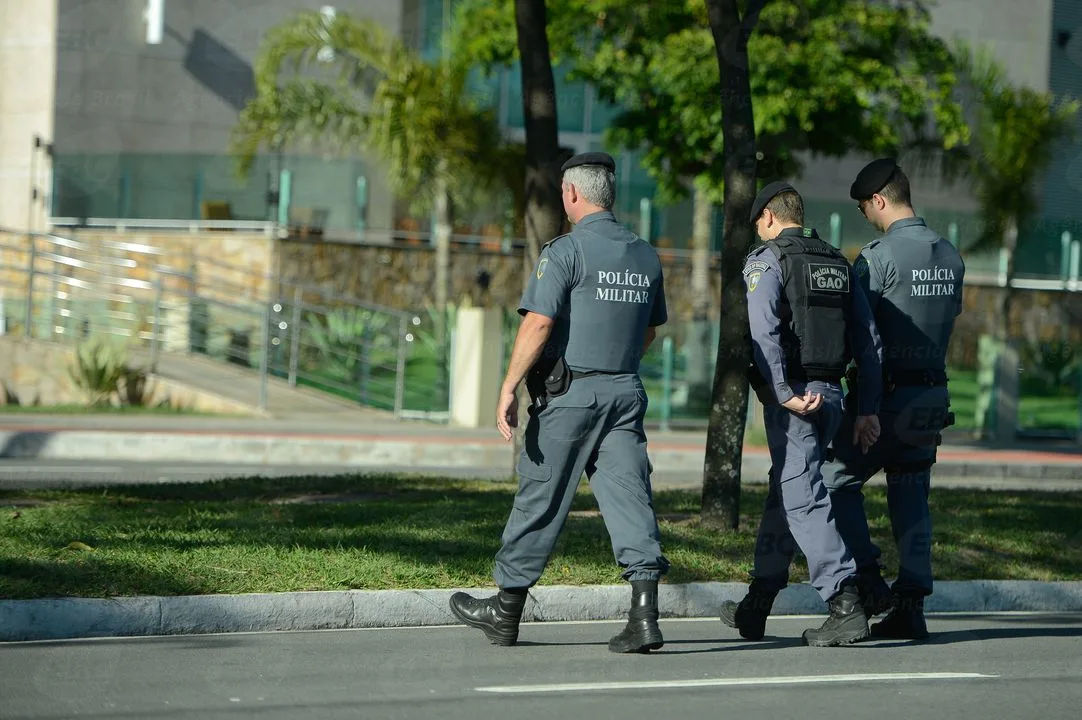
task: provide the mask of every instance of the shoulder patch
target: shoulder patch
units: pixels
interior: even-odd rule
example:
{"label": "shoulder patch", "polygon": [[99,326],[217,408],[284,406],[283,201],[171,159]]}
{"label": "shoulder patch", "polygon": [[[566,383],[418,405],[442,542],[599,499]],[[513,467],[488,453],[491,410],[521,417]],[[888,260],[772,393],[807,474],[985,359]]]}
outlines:
{"label": "shoulder patch", "polygon": [[750,275],[753,273],[760,273],[764,272],[770,268],[769,264],[762,260],[753,260],[748,262],[743,271],[743,275]]}
{"label": "shoulder patch", "polygon": [[756,289],[758,285],[761,278],[761,272],[757,271],[748,275],[747,282],[748,292],[753,293]]}
{"label": "shoulder patch", "polygon": [[879,245],[883,240],[884,238],[880,237],[868,243],[861,248],[864,249],[873,249]]}

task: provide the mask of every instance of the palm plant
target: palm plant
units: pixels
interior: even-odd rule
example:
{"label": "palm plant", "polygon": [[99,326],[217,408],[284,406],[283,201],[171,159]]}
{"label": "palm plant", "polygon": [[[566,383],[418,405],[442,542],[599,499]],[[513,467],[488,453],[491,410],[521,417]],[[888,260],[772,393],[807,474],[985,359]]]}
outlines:
{"label": "palm plant", "polygon": [[99,407],[109,405],[114,394],[118,392],[121,383],[129,374],[126,350],[114,344],[99,340],[91,340],[76,347],[69,365],[69,375],[73,383],[86,397],[90,407]]}
{"label": "palm plant", "polygon": [[1006,341],[1009,333],[1009,316],[1019,231],[1035,217],[1039,208],[1036,181],[1047,168],[1060,141],[1073,135],[1080,102],[1070,99],[1058,99],[1051,93],[1013,85],[987,50],[975,50],[965,42],[957,41],[956,53],[960,74],[967,79],[971,92],[970,104],[972,140],[966,151],[968,169],[983,220],[981,232],[967,250],[974,251],[1001,249],[1006,259],[1006,285],[999,297],[996,331],[997,341]]}
{"label": "palm plant", "polygon": [[393,340],[395,329],[390,326],[390,315],[373,310],[358,308],[339,308],[324,314],[309,312],[305,317],[303,346],[312,357],[312,364],[326,371],[337,380],[351,382],[360,375],[362,365],[390,366],[394,361],[395,347]]}
{"label": "palm plant", "polygon": [[[468,67],[449,57],[429,63],[373,21],[339,13],[330,18],[316,11],[303,11],[267,32],[255,63],[256,95],[243,110],[233,136],[239,172],[248,174],[255,155],[263,147],[278,150],[287,144],[308,141],[346,153],[362,149],[372,150],[387,164],[389,181],[400,195],[410,199],[412,212],[433,212],[436,259],[435,305],[446,308],[449,292],[450,241],[456,207],[472,204],[485,195],[481,190],[500,181],[493,171],[494,159],[503,149],[495,113],[476,104],[467,91]],[[446,342],[446,324],[441,320],[435,331],[441,345]]]}

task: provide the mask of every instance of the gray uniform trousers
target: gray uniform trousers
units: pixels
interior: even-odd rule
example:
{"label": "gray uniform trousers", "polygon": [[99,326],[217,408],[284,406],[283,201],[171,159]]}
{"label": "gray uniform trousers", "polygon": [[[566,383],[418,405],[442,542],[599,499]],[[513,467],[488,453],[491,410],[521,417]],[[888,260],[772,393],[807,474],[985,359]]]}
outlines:
{"label": "gray uniform trousers", "polygon": [[565,394],[552,399],[539,413],[532,408],[526,428],[524,448],[518,461],[519,485],[502,537],[502,546],[496,556],[493,578],[500,588],[524,588],[533,586],[543,573],[568,514],[582,475],[585,471],[610,536],[616,562],[624,569],[624,580],[656,580],[670,568],[661,548],[660,535],[652,500],[649,463],[643,421],[647,406],[647,395],[637,374],[599,375],[575,379]]}
{"label": "gray uniform trousers", "polygon": [[897,594],[930,595],[932,591],[931,546],[932,527],[928,501],[930,489],[931,466],[936,458],[935,434],[943,428],[949,399],[946,387],[900,387],[885,396],[880,414],[881,436],[865,456],[851,441],[855,411],[846,412],[839,432],[833,441],[831,452],[833,458],[823,465],[823,477],[835,508],[837,524],[859,567],[863,568],[877,564],[882,552],[871,539],[863,502],[862,486],[881,469],[886,471],[888,508],[893,534],[899,553],[899,574],[891,589]]}
{"label": "gray uniform trousers", "polygon": [[[807,559],[811,584],[825,601],[838,592],[842,582],[856,573],[856,565],[835,524],[830,498],[821,478],[820,470],[823,454],[839,425],[843,411],[840,385],[814,381],[807,384],[807,391],[824,395],[821,407],[811,415],[801,416],[776,403],[764,405],[764,418],[771,460],[769,490],[757,537],[752,575],[758,585],[769,591],[780,591],[788,584],[789,570],[797,545]],[[794,394],[803,395],[805,387],[793,386]]]}

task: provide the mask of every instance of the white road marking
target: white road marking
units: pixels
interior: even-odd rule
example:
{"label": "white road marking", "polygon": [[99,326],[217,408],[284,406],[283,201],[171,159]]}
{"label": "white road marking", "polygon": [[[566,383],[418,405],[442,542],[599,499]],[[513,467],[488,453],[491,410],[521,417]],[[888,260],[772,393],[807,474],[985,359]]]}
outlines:
{"label": "white road marking", "polygon": [[945,673],[884,673],[775,677],[725,678],[686,680],[623,682],[575,683],[562,684],[476,687],[474,691],[511,694],[546,692],[565,692],[611,690],[729,686],[781,685],[831,683],[854,683],[876,681],[972,679],[995,678],[1000,676],[975,673]]}

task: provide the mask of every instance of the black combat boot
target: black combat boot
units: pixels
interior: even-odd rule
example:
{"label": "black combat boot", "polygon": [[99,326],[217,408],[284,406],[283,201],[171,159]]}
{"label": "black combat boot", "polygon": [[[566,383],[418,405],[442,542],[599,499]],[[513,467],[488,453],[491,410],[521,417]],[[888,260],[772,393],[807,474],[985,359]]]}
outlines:
{"label": "black combat boot", "polygon": [[855,583],[848,581],[829,601],[830,616],[819,629],[807,629],[802,636],[806,645],[817,647],[827,647],[853,643],[869,637],[868,621],[861,603],[859,592]]}
{"label": "black combat boot", "polygon": [[622,631],[609,640],[609,650],[616,653],[643,653],[661,648],[664,643],[662,634],[658,624],[659,613],[658,604],[658,582],[654,580],[631,581],[632,599],[627,624]]}
{"label": "black combat boot", "polygon": [[924,597],[920,595],[904,594],[896,597],[893,610],[881,621],[872,626],[871,631],[872,638],[895,639],[909,639],[920,640],[927,639],[929,635],[923,613]]}
{"label": "black combat boot", "polygon": [[467,625],[480,629],[494,645],[513,646],[517,640],[519,624],[527,596],[527,589],[506,590],[502,589],[495,596],[485,599],[476,599],[463,592],[455,593],[450,599],[450,608],[455,617]]}
{"label": "black combat boot", "polygon": [[761,640],[765,633],[765,624],[771,610],[777,592],[765,589],[753,580],[749,587],[747,595],[738,603],[731,601],[726,601],[722,603],[720,611],[720,618],[723,623],[730,627],[738,629],[741,636],[748,640]]}
{"label": "black combat boot", "polygon": [[870,618],[892,609],[894,602],[894,597],[888,585],[882,577],[880,568],[877,564],[858,568],[858,589],[866,617]]}

